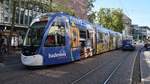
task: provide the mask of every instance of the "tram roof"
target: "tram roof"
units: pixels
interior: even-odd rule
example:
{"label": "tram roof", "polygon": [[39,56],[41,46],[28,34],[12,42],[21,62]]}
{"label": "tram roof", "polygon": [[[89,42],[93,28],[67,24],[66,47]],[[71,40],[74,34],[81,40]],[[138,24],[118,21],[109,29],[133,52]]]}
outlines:
{"label": "tram roof", "polygon": [[41,18],[43,16],[47,16],[48,17],[52,16],[63,15],[67,17],[68,17],[69,21],[74,21],[74,23],[80,27],[80,29],[86,30],[85,29],[89,30],[93,30],[92,23],[91,23],[86,20],[81,19],[77,17],[69,15],[69,14],[62,12],[51,12],[49,13],[44,13],[39,15],[35,17],[35,20],[38,21],[40,17]]}
{"label": "tram roof", "polygon": [[101,25],[96,24],[96,30],[100,32],[110,32],[108,31],[110,30],[105,28]]}
{"label": "tram roof", "polygon": [[119,32],[117,32],[106,28],[101,25],[97,24],[96,25],[96,30],[100,32],[108,32],[113,35],[119,34],[117,35],[123,35]]}
{"label": "tram roof", "polygon": [[[49,13],[44,13],[37,16],[36,16],[34,20],[37,21],[43,16],[47,16],[48,17],[52,16],[63,15],[67,17],[68,17],[69,21],[74,21],[75,24],[78,25],[81,30],[94,30],[93,24],[89,22],[86,20],[81,19],[77,17],[69,15],[69,14],[62,12],[51,12]],[[103,26],[96,24],[96,30],[102,32],[109,32],[113,34],[119,33],[120,32],[116,32],[112,30],[105,28]]]}

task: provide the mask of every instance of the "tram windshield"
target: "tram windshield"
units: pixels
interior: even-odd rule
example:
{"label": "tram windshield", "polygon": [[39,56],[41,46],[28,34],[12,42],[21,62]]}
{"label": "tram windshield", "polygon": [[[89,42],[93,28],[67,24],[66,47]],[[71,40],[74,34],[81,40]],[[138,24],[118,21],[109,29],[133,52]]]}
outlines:
{"label": "tram windshield", "polygon": [[45,27],[48,21],[38,21],[40,22],[36,22],[30,26],[30,28],[27,33],[24,43],[24,46],[39,46],[42,39],[43,34],[42,36],[42,34]]}

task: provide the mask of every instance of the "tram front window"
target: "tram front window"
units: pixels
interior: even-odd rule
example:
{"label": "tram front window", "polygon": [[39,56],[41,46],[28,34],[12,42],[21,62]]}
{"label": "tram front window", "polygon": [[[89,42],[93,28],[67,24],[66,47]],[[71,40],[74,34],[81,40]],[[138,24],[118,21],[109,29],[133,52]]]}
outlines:
{"label": "tram front window", "polygon": [[24,46],[39,46],[42,39],[43,34],[42,36],[43,32],[43,31],[47,23],[47,21],[42,21],[38,22],[35,22],[30,28],[27,33],[27,35],[25,39]]}
{"label": "tram front window", "polygon": [[31,24],[30,28],[27,33],[25,38],[24,43],[22,50],[23,55],[30,56],[31,55],[35,55],[37,50],[40,45],[43,35],[42,36],[45,27],[47,23],[47,21],[42,21],[38,22],[35,22],[32,26]]}

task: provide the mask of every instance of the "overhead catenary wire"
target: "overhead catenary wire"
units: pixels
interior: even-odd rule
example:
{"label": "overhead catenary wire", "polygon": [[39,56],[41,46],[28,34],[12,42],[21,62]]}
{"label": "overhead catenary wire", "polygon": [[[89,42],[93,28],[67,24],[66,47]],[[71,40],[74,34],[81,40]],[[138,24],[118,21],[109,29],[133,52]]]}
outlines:
{"label": "overhead catenary wire", "polygon": [[126,16],[130,16],[130,15],[127,8],[125,7],[123,2],[121,1],[123,0],[118,0],[119,3],[121,8],[122,8],[125,13],[126,14],[128,15]]}

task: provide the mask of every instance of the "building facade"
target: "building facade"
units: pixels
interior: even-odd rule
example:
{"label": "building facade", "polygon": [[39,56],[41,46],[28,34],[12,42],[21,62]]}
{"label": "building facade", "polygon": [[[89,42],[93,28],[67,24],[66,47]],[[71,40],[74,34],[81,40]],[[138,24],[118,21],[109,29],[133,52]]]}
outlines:
{"label": "building facade", "polygon": [[34,17],[40,14],[45,13],[49,11],[45,6],[47,6],[54,3],[58,3],[62,5],[64,5],[64,7],[73,9],[75,11],[75,15],[81,18],[86,19],[87,19],[87,4],[88,2],[86,0],[0,0],[0,33],[4,34],[7,38],[8,38],[10,30],[11,30],[12,21],[13,11],[14,4],[13,2],[15,1],[15,8],[16,12],[15,13],[14,26],[13,33],[15,37],[22,36],[22,39],[24,35],[25,36],[26,31],[31,22]]}
{"label": "building facade", "polygon": [[[11,39],[12,43],[12,47],[14,44],[13,44],[14,42],[12,41],[14,41],[17,43],[14,45],[18,46],[20,44],[21,44],[19,39],[23,39],[28,28],[28,27],[30,24],[33,18],[37,15],[41,14],[45,12],[47,12],[47,10],[45,10],[42,6],[42,4],[48,4],[49,0],[6,0],[0,0],[0,34],[5,38],[8,40],[9,39],[10,31],[11,30],[13,30],[11,34],[12,38]],[[12,25],[13,9],[14,11],[13,7],[15,7],[15,11],[16,9],[14,16],[15,14],[14,23],[14,27],[15,28],[11,29]],[[15,1],[15,4],[14,5],[14,1]],[[17,6],[13,6],[15,5],[16,5]],[[7,43],[9,43],[8,41]]]}
{"label": "building facade", "polygon": [[134,40],[137,41],[141,39],[142,37],[141,29],[140,28],[138,25],[134,25],[130,26],[132,27],[132,35]]}
{"label": "building facade", "polygon": [[150,28],[148,26],[144,26],[132,25],[132,34],[135,41],[137,41],[142,40],[142,41],[146,39],[146,38],[150,36]]}
{"label": "building facade", "polygon": [[140,26],[142,36],[142,40],[145,40],[149,35],[150,37],[150,28],[147,26]]}
{"label": "building facade", "polygon": [[12,15],[13,1],[16,1],[16,11],[15,16],[16,14],[15,23],[15,27],[23,28],[27,28],[31,22],[33,18],[37,15],[41,14],[42,13],[48,12],[49,11],[42,6],[45,5],[50,5],[51,1],[53,3],[58,3],[62,5],[64,5],[64,7],[73,9],[75,11],[75,15],[83,19],[87,19],[87,6],[88,2],[85,0],[1,0],[0,3],[0,26],[4,28],[2,29],[7,29],[7,28],[9,29],[11,25],[12,21]]}
{"label": "building facade", "polygon": [[123,33],[125,37],[128,37],[128,35],[131,36],[132,34],[132,26],[131,28],[132,21],[127,15],[123,14],[123,19],[122,17],[123,23],[124,28]]}
{"label": "building facade", "polygon": [[66,8],[70,8],[74,10],[75,11],[75,15],[78,17],[82,18],[83,19],[87,19],[87,15],[88,9],[87,10],[88,2],[87,0],[53,0],[54,4],[55,3],[63,4]]}
{"label": "building facade", "polygon": [[[16,3],[15,22],[15,27],[21,27],[26,28],[30,23],[35,16],[42,13],[46,12],[48,11],[44,10],[45,9],[41,7],[40,8],[39,3],[44,4],[45,4],[50,0],[32,0],[33,2],[30,1],[30,4],[29,1],[30,0],[15,0],[17,2],[14,3]],[[13,2],[14,0],[3,0],[0,3],[0,24],[6,26],[10,26],[10,25],[12,22],[12,14],[13,4],[14,6]]]}

